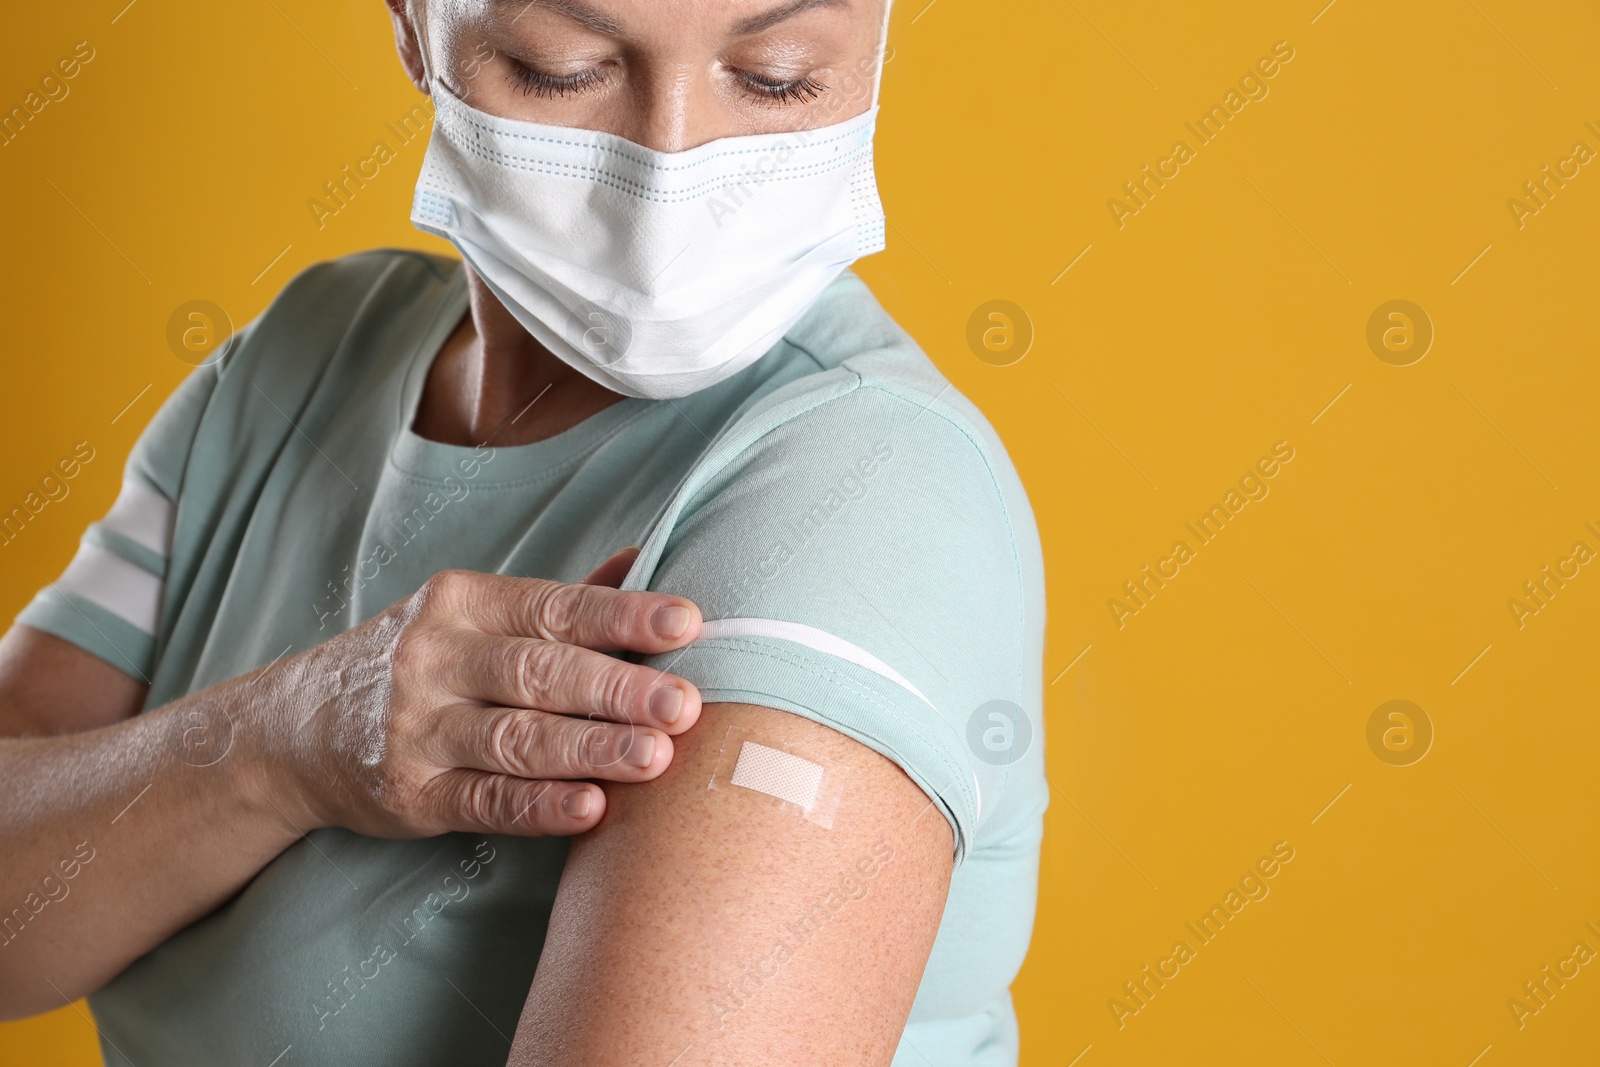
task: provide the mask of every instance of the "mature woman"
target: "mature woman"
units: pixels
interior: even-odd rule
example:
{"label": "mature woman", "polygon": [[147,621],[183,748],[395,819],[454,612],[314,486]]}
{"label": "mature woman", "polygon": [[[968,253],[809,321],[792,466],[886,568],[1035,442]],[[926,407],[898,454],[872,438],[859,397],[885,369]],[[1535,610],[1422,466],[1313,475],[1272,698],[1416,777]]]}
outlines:
{"label": "mature woman", "polygon": [[0,799],[4,812],[0,1007],[20,1016],[88,994],[109,1064],[1002,1064],[1016,1061],[1018,1036],[1008,991],[1030,938],[1045,787],[1041,712],[1042,572],[1032,515],[1004,448],[846,266],[883,245],[870,149],[887,12],[884,0],[389,0],[403,65],[437,112],[412,218],[459,249],[463,260],[378,251],[312,267],[166,402],[132,451],[118,501],[0,643]]}

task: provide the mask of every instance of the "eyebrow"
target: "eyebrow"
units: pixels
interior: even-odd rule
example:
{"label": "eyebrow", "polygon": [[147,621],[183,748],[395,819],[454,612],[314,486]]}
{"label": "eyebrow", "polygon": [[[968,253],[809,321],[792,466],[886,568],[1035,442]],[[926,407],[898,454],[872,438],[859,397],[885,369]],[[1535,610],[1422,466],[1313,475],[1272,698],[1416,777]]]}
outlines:
{"label": "eyebrow", "polygon": [[[508,4],[520,4],[521,10],[513,20],[513,24],[531,7],[537,5],[548,8],[585,27],[607,35],[619,35],[624,27],[612,16],[597,10],[578,0],[501,0]],[[850,0],[789,0],[769,10],[746,18],[734,24],[730,32],[735,36],[749,36],[763,32],[785,21],[815,8],[826,7],[848,8]]]}
{"label": "eyebrow", "polygon": [[849,0],[789,0],[766,12],[748,17],[733,25],[731,32],[736,36],[747,36],[763,32],[789,19],[816,8],[825,7],[849,8]]}
{"label": "eyebrow", "polygon": [[521,9],[513,20],[513,25],[530,8],[536,5],[548,8],[585,27],[607,35],[619,35],[622,30],[622,25],[612,17],[577,0],[502,0],[509,6],[513,3],[520,5]]}

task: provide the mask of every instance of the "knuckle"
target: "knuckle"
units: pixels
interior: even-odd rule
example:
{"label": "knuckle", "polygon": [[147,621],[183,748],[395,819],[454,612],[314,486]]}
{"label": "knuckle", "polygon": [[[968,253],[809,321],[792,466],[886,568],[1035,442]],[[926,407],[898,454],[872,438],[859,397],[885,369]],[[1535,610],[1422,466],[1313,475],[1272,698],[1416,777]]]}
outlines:
{"label": "knuckle", "polygon": [[512,690],[520,700],[531,705],[539,702],[541,696],[550,690],[550,681],[558,672],[561,658],[559,646],[547,641],[525,641],[512,648],[510,666]]}
{"label": "knuckle", "polygon": [[569,770],[575,775],[599,767],[608,766],[611,761],[607,754],[610,729],[603,725],[590,723],[575,731],[570,731],[571,737],[564,757]]}
{"label": "knuckle", "polygon": [[504,800],[505,794],[500,780],[490,775],[474,776],[466,786],[462,800],[463,815],[476,824],[493,827],[501,826],[505,805]]}
{"label": "knuckle", "polygon": [[595,684],[596,694],[601,706],[632,724],[636,718],[632,709],[643,701],[643,686],[636,670],[621,661],[613,661],[604,668]]}
{"label": "knuckle", "polygon": [[458,569],[450,569],[436,573],[427,579],[412,597],[412,605],[417,613],[433,611],[447,611],[460,602],[461,597],[471,580],[470,572]]}
{"label": "knuckle", "polygon": [[397,676],[408,676],[425,669],[431,660],[434,640],[427,628],[411,624],[403,627],[394,635],[389,657],[392,668]]}
{"label": "knuckle", "polygon": [[466,792],[463,775],[433,777],[419,788],[415,808],[399,815],[403,824],[425,835],[478,825],[467,813]]}
{"label": "knuckle", "polygon": [[535,750],[539,740],[540,729],[534,717],[515,711],[501,712],[491,725],[488,744],[488,756],[493,764],[508,773],[522,777],[530,776],[529,754]]}
{"label": "knuckle", "polygon": [[553,815],[552,802],[552,782],[542,781],[535,784],[522,800],[517,813],[517,822],[534,827],[542,827],[551,821]]}
{"label": "knuckle", "polygon": [[536,594],[535,611],[535,624],[540,636],[550,639],[559,639],[564,635],[570,634],[583,613],[583,587],[552,582],[543,584]]}
{"label": "knuckle", "polygon": [[590,612],[597,632],[614,640],[620,640],[627,635],[632,617],[637,611],[637,602],[633,595],[621,595],[598,586],[592,594]]}

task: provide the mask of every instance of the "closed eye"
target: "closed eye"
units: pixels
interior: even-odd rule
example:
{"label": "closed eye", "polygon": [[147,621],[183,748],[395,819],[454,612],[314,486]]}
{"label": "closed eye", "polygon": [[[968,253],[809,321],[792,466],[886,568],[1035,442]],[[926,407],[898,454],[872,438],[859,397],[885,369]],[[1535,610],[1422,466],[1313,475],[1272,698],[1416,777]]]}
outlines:
{"label": "closed eye", "polygon": [[525,95],[547,98],[565,98],[569,93],[577,94],[602,83],[606,78],[604,65],[588,68],[571,74],[551,75],[534,69],[521,61],[512,59],[511,84]]}
{"label": "closed eye", "polygon": [[782,104],[788,104],[816,99],[828,87],[810,75],[794,80],[779,80],[737,68],[730,68],[747,95],[764,102]]}

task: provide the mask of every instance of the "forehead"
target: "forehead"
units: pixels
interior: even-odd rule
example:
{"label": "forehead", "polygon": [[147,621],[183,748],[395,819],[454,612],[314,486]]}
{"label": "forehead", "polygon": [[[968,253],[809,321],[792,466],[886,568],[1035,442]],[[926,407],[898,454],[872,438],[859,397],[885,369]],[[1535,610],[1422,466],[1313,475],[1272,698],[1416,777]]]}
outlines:
{"label": "forehead", "polygon": [[836,16],[861,14],[867,7],[880,11],[879,0],[457,0],[440,5],[448,15],[469,19],[486,15],[501,23],[521,21],[527,15],[555,16],[592,31],[613,36],[636,36],[667,25],[693,23],[703,29],[715,27],[733,37],[755,35],[815,12],[831,12]]}

